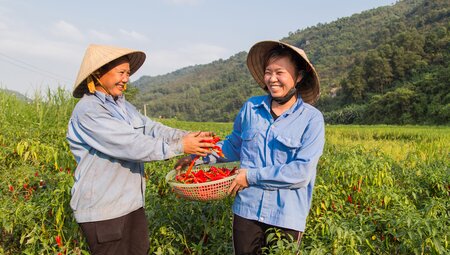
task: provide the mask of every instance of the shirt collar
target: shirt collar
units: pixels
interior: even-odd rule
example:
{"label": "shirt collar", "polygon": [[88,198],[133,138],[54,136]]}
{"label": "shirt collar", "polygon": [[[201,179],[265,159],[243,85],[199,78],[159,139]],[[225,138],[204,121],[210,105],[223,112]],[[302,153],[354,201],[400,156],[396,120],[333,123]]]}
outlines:
{"label": "shirt collar", "polygon": [[102,101],[102,103],[105,103],[106,101],[106,94],[96,91],[95,90],[94,94],[96,97]]}
{"label": "shirt collar", "polygon": [[254,104],[253,108],[265,108],[269,113],[270,111],[270,107],[271,97],[269,96],[265,96],[263,100],[262,100],[258,103]]}
{"label": "shirt collar", "polygon": [[95,91],[95,96],[101,100],[104,104],[107,101],[109,101],[113,103],[117,103],[115,102],[118,101],[123,102],[124,100],[124,95],[119,96],[116,101],[111,95],[108,95],[98,91]]}
{"label": "shirt collar", "polygon": [[[265,108],[270,114],[270,107],[272,99],[271,95],[267,95],[260,103],[254,105],[255,108],[259,108],[260,107]],[[298,96],[296,101],[293,106],[284,113],[282,114],[284,115],[288,115],[298,110],[302,107],[303,107],[303,101],[301,97],[302,96]]]}

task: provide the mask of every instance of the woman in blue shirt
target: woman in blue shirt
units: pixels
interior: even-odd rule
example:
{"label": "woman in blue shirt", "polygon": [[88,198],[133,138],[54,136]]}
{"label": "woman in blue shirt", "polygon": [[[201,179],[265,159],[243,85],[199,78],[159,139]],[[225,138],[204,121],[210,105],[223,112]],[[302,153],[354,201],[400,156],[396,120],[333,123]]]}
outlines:
{"label": "woman in blue shirt", "polygon": [[[235,254],[259,254],[266,245],[266,230],[272,227],[292,236],[299,243],[306,224],[306,220],[310,209],[316,174],[316,168],[324,146],[324,121],[321,112],[312,106],[319,97],[319,77],[303,50],[283,42],[273,41],[262,41],[254,45],[249,51],[247,62],[250,72],[258,84],[266,91],[269,95],[252,97],[244,104],[235,120],[232,133],[223,141],[219,143],[227,161],[240,161],[239,173],[230,187],[229,192],[236,195],[232,209],[234,214],[233,221],[233,244]],[[225,161],[218,157],[211,155],[196,164],[205,162],[212,163]]]}
{"label": "woman in blue shirt", "polygon": [[139,113],[136,108],[126,101],[123,93],[131,75],[139,69],[145,60],[145,54],[141,51],[101,45],[90,45],[87,49],[75,83],[73,96],[80,99],[73,111],[68,126],[67,139],[77,164],[74,175],[75,181],[72,188],[70,205],[87,241],[91,254],[148,254],[149,244],[147,219],[144,212],[145,194],[144,162],[167,159],[185,153],[193,153],[206,156],[213,144],[200,141],[204,139],[212,139],[211,133],[205,132],[193,133],[168,127],[153,121]]}

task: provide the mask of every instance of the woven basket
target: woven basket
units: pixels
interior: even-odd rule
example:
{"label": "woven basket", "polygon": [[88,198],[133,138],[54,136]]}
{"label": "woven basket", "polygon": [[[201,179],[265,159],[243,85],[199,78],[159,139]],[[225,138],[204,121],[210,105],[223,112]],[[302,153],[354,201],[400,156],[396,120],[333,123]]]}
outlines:
{"label": "woven basket", "polygon": [[[222,179],[203,183],[187,184],[181,183],[176,181],[175,178],[177,171],[172,169],[166,176],[166,180],[176,194],[183,198],[188,200],[201,201],[206,201],[219,200],[224,198],[229,195],[227,192],[231,184],[236,176],[236,174]],[[223,163],[221,164],[215,164],[214,166],[222,168],[222,167],[226,167],[230,169],[240,166],[235,163]],[[213,165],[199,165],[191,170],[195,173],[201,169],[208,169]]]}

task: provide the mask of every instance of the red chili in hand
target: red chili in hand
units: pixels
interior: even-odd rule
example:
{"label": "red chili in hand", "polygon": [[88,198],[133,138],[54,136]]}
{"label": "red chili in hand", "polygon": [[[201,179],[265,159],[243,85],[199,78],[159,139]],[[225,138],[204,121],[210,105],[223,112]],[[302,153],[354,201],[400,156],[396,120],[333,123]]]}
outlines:
{"label": "red chili in hand", "polygon": [[[217,136],[213,136],[213,139],[202,140],[202,142],[212,143],[215,144],[221,140],[220,137]],[[221,157],[225,157],[225,156],[222,151],[222,150],[219,146],[215,146],[211,149],[214,151]]]}
{"label": "red chili in hand", "polygon": [[[191,172],[196,160],[199,159],[199,156],[195,156],[191,163],[190,164],[186,172],[186,176],[188,176],[192,173]],[[221,140],[220,137],[216,136],[213,136],[213,139],[209,139],[201,140],[201,142],[204,142],[211,143],[215,144]],[[225,157],[225,156],[219,146],[215,146],[211,149],[214,151],[221,157]]]}

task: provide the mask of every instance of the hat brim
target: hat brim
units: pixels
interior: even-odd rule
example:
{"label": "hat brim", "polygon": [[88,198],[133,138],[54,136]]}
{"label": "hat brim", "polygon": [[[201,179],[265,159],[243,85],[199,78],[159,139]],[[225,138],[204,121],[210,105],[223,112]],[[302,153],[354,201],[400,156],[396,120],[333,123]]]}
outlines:
{"label": "hat brim", "polygon": [[81,65],[78,74],[76,81],[74,85],[73,96],[76,98],[80,98],[86,93],[87,89],[87,78],[94,72],[105,65],[121,57],[126,56],[129,58],[130,70],[130,75],[132,75],[142,66],[146,59],[146,55],[144,52],[130,49],[113,47],[111,46],[94,45],[90,45],[87,49]]}
{"label": "hat brim", "polygon": [[265,63],[266,56],[268,52],[275,48],[280,46],[290,48],[294,52],[302,59],[303,59],[310,68],[306,70],[312,78],[309,83],[302,83],[299,89],[300,94],[303,100],[304,101],[311,104],[315,104],[320,96],[320,84],[319,77],[314,67],[309,60],[303,50],[296,47],[283,42],[277,41],[261,41],[252,46],[248,54],[247,59],[247,65],[249,70],[255,81],[259,84],[261,88],[265,89],[266,85],[264,82]]}

